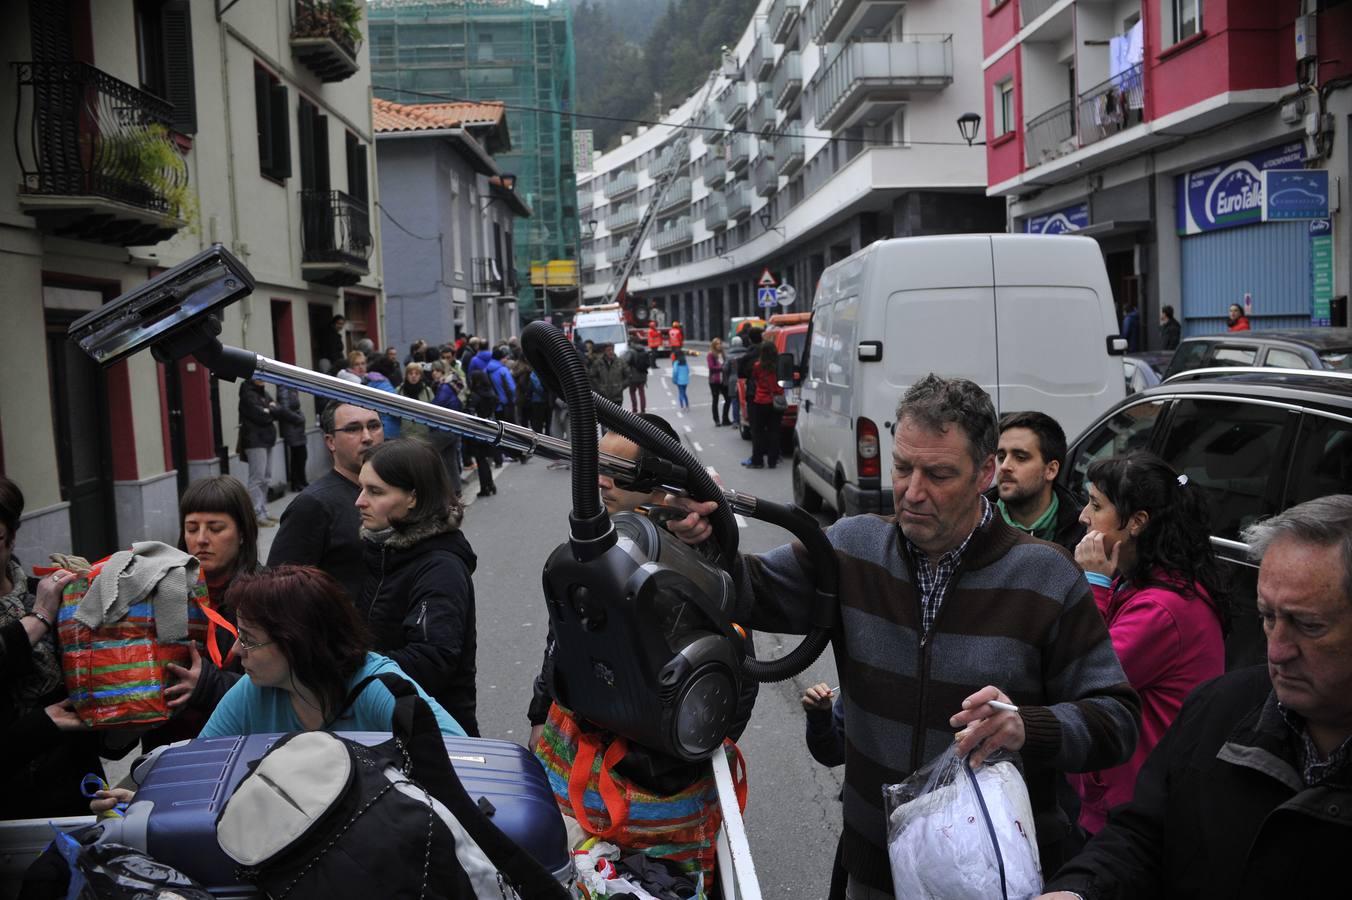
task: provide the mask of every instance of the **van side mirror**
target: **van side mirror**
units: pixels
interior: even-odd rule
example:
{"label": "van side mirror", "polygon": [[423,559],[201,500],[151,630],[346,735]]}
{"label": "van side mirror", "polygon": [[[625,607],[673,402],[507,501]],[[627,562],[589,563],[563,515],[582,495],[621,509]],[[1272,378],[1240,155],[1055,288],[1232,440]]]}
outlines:
{"label": "van side mirror", "polygon": [[1128,345],[1127,339],[1117,335],[1110,335],[1106,337],[1107,351],[1109,356],[1120,356],[1125,355]]}

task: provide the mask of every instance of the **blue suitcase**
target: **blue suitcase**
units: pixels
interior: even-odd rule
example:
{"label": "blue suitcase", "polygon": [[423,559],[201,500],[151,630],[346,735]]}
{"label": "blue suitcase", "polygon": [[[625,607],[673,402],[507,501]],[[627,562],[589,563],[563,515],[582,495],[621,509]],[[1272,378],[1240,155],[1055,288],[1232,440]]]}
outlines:
{"label": "blue suitcase", "polygon": [[[215,825],[219,811],[248,772],[248,765],[262,756],[282,734],[268,734],[191,740],[162,748],[137,765],[133,774],[140,787],[124,818],[105,821],[105,839],[135,847],[193,877],[223,900],[257,898],[256,888],[235,878],[235,864],[217,845]],[[531,753],[515,743],[498,740],[448,737],[444,740],[453,765],[469,796],[490,812],[493,823],[567,887],[572,885],[573,867],[563,819],[542,766]],[[349,732],[341,736],[370,746],[389,739],[389,733]]]}

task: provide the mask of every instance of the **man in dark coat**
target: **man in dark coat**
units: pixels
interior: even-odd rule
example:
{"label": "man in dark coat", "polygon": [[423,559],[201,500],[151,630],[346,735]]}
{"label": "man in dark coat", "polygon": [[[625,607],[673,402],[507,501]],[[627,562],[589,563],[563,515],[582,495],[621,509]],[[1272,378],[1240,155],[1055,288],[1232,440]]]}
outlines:
{"label": "man in dark coat", "polygon": [[282,415],[281,407],[266,394],[263,382],[255,379],[241,383],[238,408],[240,431],[238,445],[241,456],[248,465],[248,490],[260,528],[276,526],[278,521],[270,517],[267,507],[267,496],[271,473],[271,450],[277,439],[276,420]]}
{"label": "man in dark coat", "polygon": [[1177,348],[1181,339],[1181,325],[1175,317],[1174,306],[1165,304],[1161,309],[1159,324],[1162,338],[1162,348],[1166,350],[1173,350]]}
{"label": "man in dark coat", "polygon": [[1139,773],[1132,801],[1111,811],[1107,826],[1048,882],[1046,898],[1250,898],[1334,896],[1347,888],[1338,863],[1352,842],[1352,553],[1352,495],[1332,495],[1303,503],[1247,529],[1243,535],[1259,565],[1256,606],[1267,638],[1267,665],[1240,669],[1200,686],[1187,700]]}
{"label": "man in dark coat", "polygon": [[355,604],[360,598],[365,573],[360,536],[360,516],[354,504],[360,492],[358,481],[362,453],[385,440],[381,418],[370,410],[347,403],[330,403],[321,415],[321,427],[326,445],[333,457],[333,469],[296,496],[282,514],[281,524],[270,550],[267,562],[269,567],[287,564],[315,566],[328,573],[341,583]]}
{"label": "man in dark coat", "polygon": [[346,350],[343,337],[346,321],[342,315],[336,315],[332,318],[330,329],[321,333],[318,337],[318,354],[317,367],[321,372],[332,374],[343,368],[346,357]]}

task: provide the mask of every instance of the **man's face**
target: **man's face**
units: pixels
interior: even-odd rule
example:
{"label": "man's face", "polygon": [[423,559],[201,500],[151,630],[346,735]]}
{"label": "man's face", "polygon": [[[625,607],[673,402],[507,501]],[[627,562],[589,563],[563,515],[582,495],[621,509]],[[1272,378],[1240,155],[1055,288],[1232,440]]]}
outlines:
{"label": "man's face", "polygon": [[1007,504],[1022,504],[1042,496],[1044,491],[1049,492],[1059,470],[1059,464],[1054,461],[1048,463],[1043,460],[1038,437],[1031,429],[1020,427],[1006,429],[1000,434],[996,456],[997,468],[997,481],[999,496]]}
{"label": "man's face", "polygon": [[396,347],[389,347],[386,351],[386,358],[392,361],[397,361],[398,355]]}
{"label": "man's face", "polygon": [[440,354],[440,359],[446,364],[448,368],[453,365],[455,358],[453,351],[445,351]]}
{"label": "man's face", "polygon": [[612,360],[615,358],[615,354],[613,346],[607,345],[604,349],[604,355],[607,360]]}
{"label": "man's face", "polygon": [[931,430],[904,417],[897,428],[894,444],[892,481],[894,508],[903,534],[929,556],[939,556],[961,543],[975,526],[979,517],[979,494],[990,484],[995,468],[994,456],[989,456],[979,468],[971,457],[969,441],[959,425],[950,425],[941,432]]}
{"label": "man's face", "polygon": [[334,457],[335,467],[356,479],[361,467],[360,459],[363,452],[370,447],[383,442],[384,436],[381,420],[375,412],[349,404],[343,404],[336,409],[334,420],[335,430],[333,434],[325,436],[325,444]]}
{"label": "man's face", "polygon": [[1342,579],[1344,568],[1339,547],[1311,545],[1288,536],[1275,540],[1262,559],[1257,584],[1257,607],[1267,639],[1267,662],[1274,690],[1283,705],[1304,717],[1310,724],[1352,728],[1352,598],[1348,597]]}
{"label": "man's face", "polygon": [[343,318],[333,322],[334,331],[338,333],[342,333],[345,328],[346,322]]}
{"label": "man's face", "polygon": [[[598,478],[602,499],[609,514],[633,510],[645,504],[660,503],[664,496],[664,492],[645,493],[618,488],[610,476],[601,473]],[[640,456],[640,448],[633,442],[614,431],[610,431],[599,440],[598,445],[599,452],[635,461]]]}

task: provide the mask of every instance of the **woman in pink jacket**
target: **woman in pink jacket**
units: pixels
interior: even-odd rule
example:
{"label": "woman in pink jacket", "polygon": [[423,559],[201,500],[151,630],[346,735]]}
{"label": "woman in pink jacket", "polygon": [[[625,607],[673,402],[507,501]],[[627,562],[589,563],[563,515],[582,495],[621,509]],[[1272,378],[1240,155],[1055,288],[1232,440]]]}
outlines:
{"label": "woman in pink jacket", "polygon": [[1218,566],[1210,544],[1205,500],[1197,487],[1152,453],[1140,451],[1092,463],[1087,472],[1089,500],[1079,519],[1088,529],[1074,554],[1087,576],[1127,678],[1141,698],[1142,724],[1136,751],[1127,763],[1107,770],[1067,776],[1083,801],[1079,824],[1092,834],[1103,827],[1109,809],[1132,799],[1137,773],[1178,712],[1185,697],[1200,684],[1225,672],[1224,635],[1228,630],[1228,606]]}

